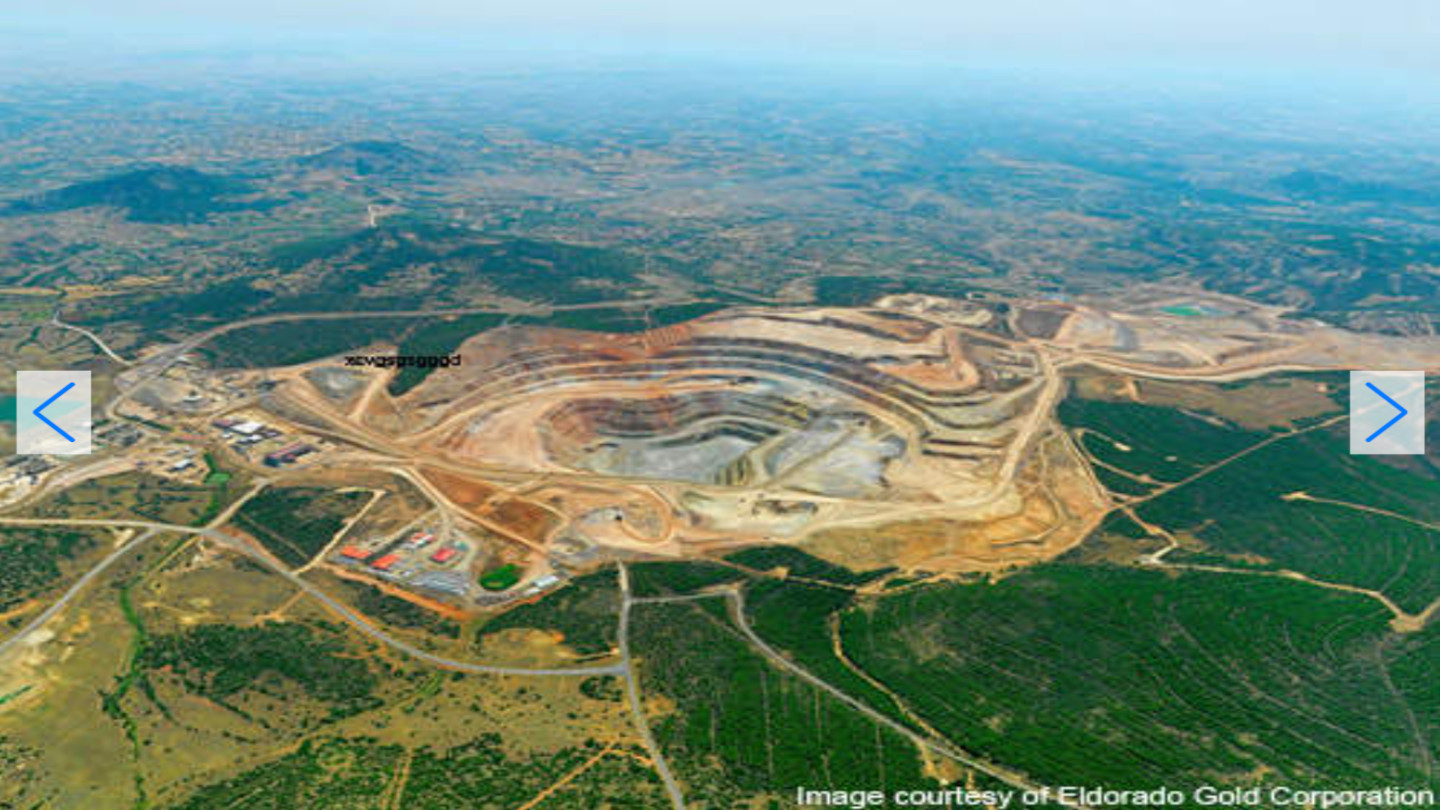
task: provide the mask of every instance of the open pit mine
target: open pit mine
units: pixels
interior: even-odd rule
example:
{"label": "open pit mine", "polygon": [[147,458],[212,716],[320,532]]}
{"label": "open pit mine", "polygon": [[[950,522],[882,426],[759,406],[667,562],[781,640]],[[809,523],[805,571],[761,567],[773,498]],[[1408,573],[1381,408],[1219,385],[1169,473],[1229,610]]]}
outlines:
{"label": "open pit mine", "polygon": [[870,309],[731,309],[687,323],[627,336],[512,325],[481,333],[460,347],[461,365],[431,374],[423,384],[399,399],[385,395],[383,373],[349,386],[343,404],[317,384],[313,368],[280,389],[294,408],[325,412],[393,461],[402,459],[408,476],[455,517],[541,553],[693,557],[761,543],[801,543],[810,553],[860,568],[889,566],[932,571],[989,571],[1050,558],[1080,542],[1103,508],[1103,495],[1051,414],[1062,384],[1043,357],[1027,346],[985,331],[996,315],[979,305],[898,298]]}

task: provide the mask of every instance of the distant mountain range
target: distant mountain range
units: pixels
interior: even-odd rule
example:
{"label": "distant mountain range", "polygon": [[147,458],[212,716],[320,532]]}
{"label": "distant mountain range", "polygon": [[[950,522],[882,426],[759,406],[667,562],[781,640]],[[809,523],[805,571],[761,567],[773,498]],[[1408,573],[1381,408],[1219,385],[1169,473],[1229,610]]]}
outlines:
{"label": "distant mountain range", "polygon": [[43,214],[98,207],[121,209],[130,220],[150,223],[179,223],[199,221],[216,212],[252,207],[254,203],[244,203],[233,198],[255,192],[252,186],[233,177],[208,173],[186,167],[168,166],[152,166],[128,171],[96,180],[77,183],[13,201],[1,208],[0,213],[11,215]]}
{"label": "distant mountain range", "polygon": [[1284,175],[1273,181],[1276,186],[1292,196],[1330,203],[1388,203],[1404,205],[1440,205],[1440,193],[1431,190],[1377,181],[1356,181],[1331,173],[1307,170],[1299,170]]}

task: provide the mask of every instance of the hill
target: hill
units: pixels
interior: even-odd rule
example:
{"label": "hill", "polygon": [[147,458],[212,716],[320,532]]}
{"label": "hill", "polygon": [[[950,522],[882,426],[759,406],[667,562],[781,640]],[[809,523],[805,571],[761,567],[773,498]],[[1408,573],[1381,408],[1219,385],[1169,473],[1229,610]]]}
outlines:
{"label": "hill", "polygon": [[301,271],[312,296],[355,295],[357,290],[383,291],[392,304],[433,302],[442,294],[465,300],[477,293],[498,294],[553,303],[582,303],[627,297],[639,285],[636,275],[644,266],[639,259],[614,250],[549,241],[489,235],[443,224],[403,219],[388,220],[380,227],[280,246],[270,253],[269,264],[291,272]]}
{"label": "hill", "polygon": [[129,220],[151,223],[171,223],[199,221],[216,212],[236,209],[245,206],[231,198],[254,191],[248,185],[232,177],[207,173],[186,167],[172,166],[154,166],[129,171],[99,179],[70,185],[11,202],[2,211],[9,215],[43,214],[98,207],[108,207],[123,210]]}
{"label": "hill", "polygon": [[447,161],[431,153],[419,150],[398,142],[371,140],[365,140],[341,144],[300,158],[296,162],[304,169],[316,171],[335,171],[356,177],[399,176],[440,172],[448,167]]}
{"label": "hill", "polygon": [[[79,303],[71,314],[78,322],[91,324],[129,322],[148,328],[155,324],[198,326],[268,313],[458,308],[493,302],[495,295],[551,304],[574,304],[632,300],[662,292],[650,279],[664,272],[628,253],[607,248],[489,234],[397,216],[378,227],[280,245],[244,258],[251,266],[278,269],[286,282],[276,289],[259,286],[243,275],[220,282],[204,280],[178,287],[149,290],[123,298],[99,298]],[[306,340],[319,340],[312,331]]]}

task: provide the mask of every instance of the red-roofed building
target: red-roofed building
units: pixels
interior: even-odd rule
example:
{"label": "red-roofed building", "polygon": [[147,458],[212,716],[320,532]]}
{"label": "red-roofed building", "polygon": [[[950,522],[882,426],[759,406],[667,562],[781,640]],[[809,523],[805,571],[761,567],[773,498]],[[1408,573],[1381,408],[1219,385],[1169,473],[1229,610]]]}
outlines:
{"label": "red-roofed building", "polygon": [[369,563],[371,567],[380,571],[386,571],[393,567],[399,560],[399,556],[395,554],[387,554]]}
{"label": "red-roofed building", "polygon": [[354,560],[362,560],[369,556],[369,552],[356,546],[345,546],[341,551],[341,555],[346,558]]}
{"label": "red-roofed building", "polygon": [[446,563],[455,557],[459,553],[456,549],[451,547],[447,547],[441,549],[431,556],[431,560],[437,563]]}
{"label": "red-roofed building", "polygon": [[277,467],[292,463],[302,456],[315,452],[315,448],[307,444],[297,443],[266,455],[263,459],[266,466]]}

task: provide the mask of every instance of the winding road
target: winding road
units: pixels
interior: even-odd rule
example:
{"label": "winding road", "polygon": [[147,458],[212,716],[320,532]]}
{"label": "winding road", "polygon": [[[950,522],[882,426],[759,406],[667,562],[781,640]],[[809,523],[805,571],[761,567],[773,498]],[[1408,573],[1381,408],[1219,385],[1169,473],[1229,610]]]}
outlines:
{"label": "winding road", "polygon": [[114,351],[94,332],[86,328],[76,325],[66,323],[61,320],[58,308],[51,318],[50,325],[65,330],[76,332],[87,338],[92,342],[105,354],[116,362],[124,366],[132,366],[134,362],[124,358]]}

